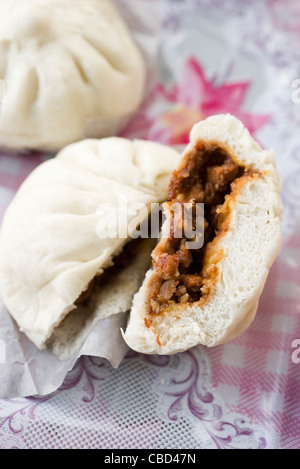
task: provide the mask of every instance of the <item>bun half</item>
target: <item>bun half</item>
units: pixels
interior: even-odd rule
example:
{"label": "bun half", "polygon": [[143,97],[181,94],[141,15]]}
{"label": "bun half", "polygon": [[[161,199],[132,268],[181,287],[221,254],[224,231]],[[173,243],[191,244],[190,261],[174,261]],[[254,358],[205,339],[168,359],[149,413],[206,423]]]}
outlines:
{"label": "bun half", "polygon": [[[168,201],[164,205],[166,219],[163,226],[161,239],[152,254],[153,268],[147,272],[143,285],[135,296],[124,338],[130,348],[143,353],[170,354],[186,350],[198,344],[214,346],[230,340],[244,332],[255,316],[258,304],[268,273],[281,245],[281,225],[282,205],[280,197],[281,183],[276,167],[274,150],[263,150],[239,120],[230,115],[217,115],[200,122],[193,127],[190,134],[190,142],[183,154],[181,160],[170,181]],[[198,249],[187,249],[186,238],[175,239],[170,226],[174,228],[174,202],[193,204],[204,203],[204,223],[203,246]]]}

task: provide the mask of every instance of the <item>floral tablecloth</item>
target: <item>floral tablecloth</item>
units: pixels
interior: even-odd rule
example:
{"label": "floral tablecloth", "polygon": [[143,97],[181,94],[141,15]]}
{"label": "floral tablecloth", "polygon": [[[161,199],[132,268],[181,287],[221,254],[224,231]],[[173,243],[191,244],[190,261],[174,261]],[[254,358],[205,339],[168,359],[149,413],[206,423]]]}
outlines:
{"label": "floral tablecloth", "polygon": [[[102,358],[84,356],[80,358],[59,389],[50,395],[8,399],[0,399],[0,448],[212,448],[300,448],[300,285],[300,64],[300,4],[298,0],[266,0],[258,2],[247,0],[141,0],[145,8],[156,3],[159,11],[159,48],[156,60],[159,75],[141,108],[124,131],[123,136],[150,139],[173,145],[182,145],[187,142],[189,130],[195,122],[212,114],[229,112],[240,118],[263,146],[275,148],[283,184],[282,196],[284,207],[282,248],[272,268],[260,302],[256,319],[244,335],[230,343],[210,349],[200,347],[169,357],[145,356],[130,352],[116,370]],[[0,218],[23,180],[44,158],[43,154],[11,155],[0,153]]]}

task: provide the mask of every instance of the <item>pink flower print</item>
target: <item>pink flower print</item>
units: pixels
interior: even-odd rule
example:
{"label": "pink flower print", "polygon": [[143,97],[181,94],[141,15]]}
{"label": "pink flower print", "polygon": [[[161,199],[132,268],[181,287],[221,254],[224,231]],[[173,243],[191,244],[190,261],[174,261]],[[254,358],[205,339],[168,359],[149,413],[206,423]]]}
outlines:
{"label": "pink flower print", "polygon": [[252,134],[263,126],[270,120],[270,115],[258,115],[243,111],[242,107],[250,85],[249,81],[226,83],[217,86],[207,79],[200,64],[192,57],[187,60],[180,83],[175,84],[168,90],[161,84],[156,85],[140,110],[132,120],[122,135],[128,138],[142,138],[172,145],[185,144],[189,141],[189,134],[193,125],[199,121],[209,116],[224,113],[229,113],[239,118]]}

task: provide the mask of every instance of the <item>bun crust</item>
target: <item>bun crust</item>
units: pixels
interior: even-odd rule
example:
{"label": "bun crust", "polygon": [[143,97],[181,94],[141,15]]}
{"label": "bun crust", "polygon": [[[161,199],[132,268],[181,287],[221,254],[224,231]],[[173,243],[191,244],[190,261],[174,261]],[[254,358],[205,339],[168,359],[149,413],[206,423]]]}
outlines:
{"label": "bun crust", "polygon": [[[189,175],[185,174],[192,165],[196,168],[197,159],[206,158],[209,165],[209,158],[216,158],[215,151],[203,152],[203,148],[213,148],[226,154],[225,162],[228,175],[233,168],[237,175],[231,182],[229,190],[223,201],[213,208],[217,214],[217,222],[215,229],[204,248],[201,272],[197,274],[202,283],[197,292],[195,288],[187,289],[188,279],[197,280],[187,269],[176,274],[170,281],[169,270],[159,270],[163,260],[165,264],[169,257],[165,249],[170,241],[164,238],[165,227],[162,228],[162,238],[153,253],[154,267],[147,273],[142,287],[135,296],[126,330],[123,334],[125,340],[132,349],[144,353],[171,354],[188,349],[198,344],[214,346],[230,340],[244,332],[255,317],[259,299],[269,271],[281,245],[281,225],[282,205],[280,197],[281,183],[276,167],[275,156],[273,150],[262,150],[239,120],[230,115],[217,115],[196,124],[191,131],[189,144],[184,152],[180,163],[171,180],[169,198],[180,196],[182,187],[187,187],[194,198],[201,189],[195,191],[196,171],[190,170]],[[157,297],[150,295],[154,291],[153,284],[159,280],[166,291],[166,282],[174,281],[173,288],[174,293],[169,302],[160,303],[162,294],[162,286]],[[207,166],[206,172],[213,179],[217,174],[221,182],[218,166]],[[177,297],[179,288],[185,287],[185,295],[178,301]],[[202,148],[202,156],[196,156],[191,164],[191,157]],[[205,188],[205,200],[209,200],[209,183]],[[159,275],[165,275],[162,281]],[[149,306],[155,304],[154,309]]]}

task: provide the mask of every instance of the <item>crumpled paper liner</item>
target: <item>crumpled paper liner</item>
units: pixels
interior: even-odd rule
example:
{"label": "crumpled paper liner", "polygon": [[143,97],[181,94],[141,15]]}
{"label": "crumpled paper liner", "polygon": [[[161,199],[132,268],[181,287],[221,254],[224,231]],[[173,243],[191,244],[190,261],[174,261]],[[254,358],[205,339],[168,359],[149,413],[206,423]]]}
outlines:
{"label": "crumpled paper liner", "polygon": [[35,395],[45,395],[57,390],[62,383],[68,371],[72,369],[77,359],[82,355],[88,355],[106,358],[117,369],[129,349],[121,337],[120,328],[126,326],[127,314],[120,313],[96,322],[79,350],[67,359],[62,360],[49,349],[39,350],[18,328],[16,324],[9,314],[1,298],[0,309],[1,324],[0,329],[0,398],[25,397]]}
{"label": "crumpled paper liner", "polygon": [[[126,327],[128,310],[134,293],[142,282],[145,273],[149,266],[146,260],[150,261],[150,243],[141,254],[138,270],[128,289],[124,292],[121,281],[118,292],[115,285],[111,287],[116,296],[122,296],[122,301],[111,316],[105,317],[105,307],[111,315],[112,306],[109,296],[104,300],[99,317],[95,315],[84,321],[81,333],[74,338],[73,349],[68,347],[68,354],[64,357],[64,348],[58,341],[52,346],[56,353],[51,348],[40,350],[19,330],[17,325],[8,312],[0,295],[0,398],[9,398],[48,394],[57,390],[63,382],[66,375],[73,367],[77,359],[82,355],[102,357],[108,360],[114,368],[118,367],[129,350],[123,339],[120,330]],[[116,5],[129,27],[144,56],[147,69],[146,94],[156,76],[155,62],[158,44],[157,40],[158,14],[155,6],[141,0],[114,0]],[[105,319],[99,319],[100,315]]]}
{"label": "crumpled paper liner", "polygon": [[121,335],[121,328],[125,329],[134,293],[138,290],[151,263],[151,253],[154,241],[149,238],[140,241],[129,262],[115,272],[104,285],[96,286],[87,301],[71,312],[53,334],[46,349],[40,350],[20,331],[16,323],[7,311],[2,299],[0,299],[0,393],[1,398],[21,397],[48,394],[58,389],[67,373],[72,369],[76,361],[80,356],[85,355],[106,358],[114,368],[117,368],[129,350]]}

